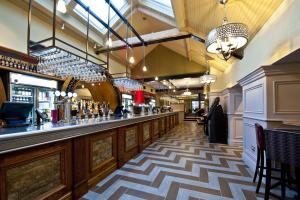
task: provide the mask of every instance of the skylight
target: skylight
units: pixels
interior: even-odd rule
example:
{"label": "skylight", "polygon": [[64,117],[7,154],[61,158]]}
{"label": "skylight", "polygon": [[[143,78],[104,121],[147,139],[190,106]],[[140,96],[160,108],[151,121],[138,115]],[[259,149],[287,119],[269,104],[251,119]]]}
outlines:
{"label": "skylight", "polygon": [[[105,0],[80,0],[87,6],[91,8],[89,9],[93,12],[101,19],[106,23],[108,22],[108,5]],[[127,0],[111,0],[111,2],[122,14],[127,10],[129,6],[127,2]],[[93,17],[90,16],[90,20],[91,24],[92,25],[97,29],[104,33],[107,31],[105,27]],[[75,13],[76,13],[80,16],[86,20],[87,20],[87,13],[80,5],[76,5],[74,9]],[[115,12],[111,9],[110,12],[110,26],[114,25],[118,19],[118,17]]]}
{"label": "skylight", "polygon": [[153,9],[163,14],[167,15],[171,17],[174,17],[174,13],[173,12],[171,0],[140,0],[142,4],[143,4],[148,7]]}
{"label": "skylight", "polygon": [[170,8],[172,8],[171,0],[154,0]]}

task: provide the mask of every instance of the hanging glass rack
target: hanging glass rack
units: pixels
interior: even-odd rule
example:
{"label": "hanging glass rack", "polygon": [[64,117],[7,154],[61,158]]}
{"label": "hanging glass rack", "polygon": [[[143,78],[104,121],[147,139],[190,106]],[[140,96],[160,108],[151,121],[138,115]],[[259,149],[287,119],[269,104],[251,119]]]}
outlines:
{"label": "hanging glass rack", "polygon": [[[108,73],[109,67],[109,54],[108,52],[106,61],[101,59],[95,55],[90,54],[88,51],[89,45],[90,15],[103,25],[108,31],[108,35],[111,33],[131,48],[130,44],[110,27],[109,23],[105,22],[85,5],[81,0],[71,0],[73,1],[87,12],[86,33],[86,47],[84,50],[59,38],[56,33],[57,0],[53,0],[52,23],[52,33],[51,37],[35,42],[31,42],[31,26],[32,4],[34,0],[29,0],[28,13],[27,45],[27,54],[38,57],[39,61],[38,68],[38,72],[44,74],[55,76],[62,78],[66,78],[67,76],[71,76],[82,81],[93,82],[97,82],[104,79]],[[138,35],[138,34],[128,22],[116,9],[113,4],[111,4],[110,0],[106,0],[106,2],[120,17],[123,21],[128,26]]]}

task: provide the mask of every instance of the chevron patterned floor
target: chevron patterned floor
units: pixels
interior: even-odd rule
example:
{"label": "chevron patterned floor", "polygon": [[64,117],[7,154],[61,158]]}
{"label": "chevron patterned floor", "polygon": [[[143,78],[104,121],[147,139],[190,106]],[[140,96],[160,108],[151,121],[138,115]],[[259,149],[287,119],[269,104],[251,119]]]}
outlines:
{"label": "chevron patterned floor", "polygon": [[242,151],[242,147],[216,144],[209,144],[206,137],[199,126],[194,122],[184,122],[170,131],[168,135],[156,141],[135,158],[131,160],[120,169],[114,172],[83,196],[82,200],[100,200],[105,199],[140,200],[144,199],[159,200],[198,200],[203,199],[207,200],[252,199],[263,199],[263,194],[255,195],[255,184],[252,183],[252,175],[247,167],[243,162],[241,157]]}

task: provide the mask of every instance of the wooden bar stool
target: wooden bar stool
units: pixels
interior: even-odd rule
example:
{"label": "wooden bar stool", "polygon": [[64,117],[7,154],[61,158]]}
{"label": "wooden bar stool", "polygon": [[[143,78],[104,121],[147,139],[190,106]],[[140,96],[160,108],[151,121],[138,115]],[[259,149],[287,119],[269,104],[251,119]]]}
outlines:
{"label": "wooden bar stool", "polygon": [[[264,131],[263,127],[260,124],[256,123],[255,126],[256,133],[257,151],[257,159],[255,171],[254,175],[253,182],[256,182],[257,174],[258,176],[258,181],[256,189],[256,193],[259,193],[260,187],[262,182],[262,178],[267,176],[263,173],[265,168],[266,170],[267,168],[265,165],[265,157],[266,147]],[[271,171],[281,171],[281,169],[273,168],[271,168]],[[271,177],[271,178],[276,180],[280,180],[282,178],[276,177]],[[275,183],[277,184],[272,185],[272,188],[277,186],[280,183]]]}
{"label": "wooden bar stool", "polygon": [[256,134],[257,152],[257,158],[255,171],[254,175],[253,182],[256,182],[256,179],[259,172],[258,183],[256,189],[256,193],[259,193],[259,190],[261,185],[263,174],[263,172],[265,168],[264,162],[265,148],[265,140],[264,136],[263,127],[260,125],[256,123],[255,126]]}

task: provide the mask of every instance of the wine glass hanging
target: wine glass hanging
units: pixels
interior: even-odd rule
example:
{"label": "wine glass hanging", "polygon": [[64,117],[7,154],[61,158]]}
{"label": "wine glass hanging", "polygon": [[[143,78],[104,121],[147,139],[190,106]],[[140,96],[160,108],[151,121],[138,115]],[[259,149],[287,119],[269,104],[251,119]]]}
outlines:
{"label": "wine glass hanging", "polygon": [[44,74],[56,76],[60,77],[64,79],[68,77],[73,77],[81,81],[89,82],[93,83],[94,82],[101,82],[106,80],[105,70],[97,64],[82,58],[62,49],[58,47],[52,47],[45,50],[40,51],[32,52],[32,55],[39,57],[39,61],[37,69],[38,72]]}
{"label": "wine glass hanging", "polygon": [[122,90],[135,91],[136,91],[142,88],[142,84],[138,81],[127,77],[123,77],[119,78],[114,78],[113,83],[114,81],[114,85]]}
{"label": "wine glass hanging", "polygon": [[[32,1],[29,1],[28,20],[28,31],[27,40],[28,54],[32,56],[37,57],[39,60],[36,71],[39,73],[55,76],[64,79],[68,77],[73,77],[78,80],[87,82],[92,83],[106,81],[106,74],[108,70],[108,62],[103,60],[98,56],[89,53],[89,45],[90,39],[89,35],[90,27],[90,15],[91,15],[98,20],[96,15],[87,7],[80,2],[82,1],[76,1],[76,3],[82,7],[86,12],[87,21],[86,22],[86,35],[85,41],[86,47],[84,50],[78,47],[74,44],[69,43],[57,37],[56,30],[56,13],[57,9],[55,5],[56,5],[57,1],[53,1],[52,30],[52,36],[37,42],[32,42],[30,37],[31,29],[31,21]],[[110,30],[110,27],[102,21],[101,22],[106,28]],[[64,29],[65,31],[65,24]]]}

